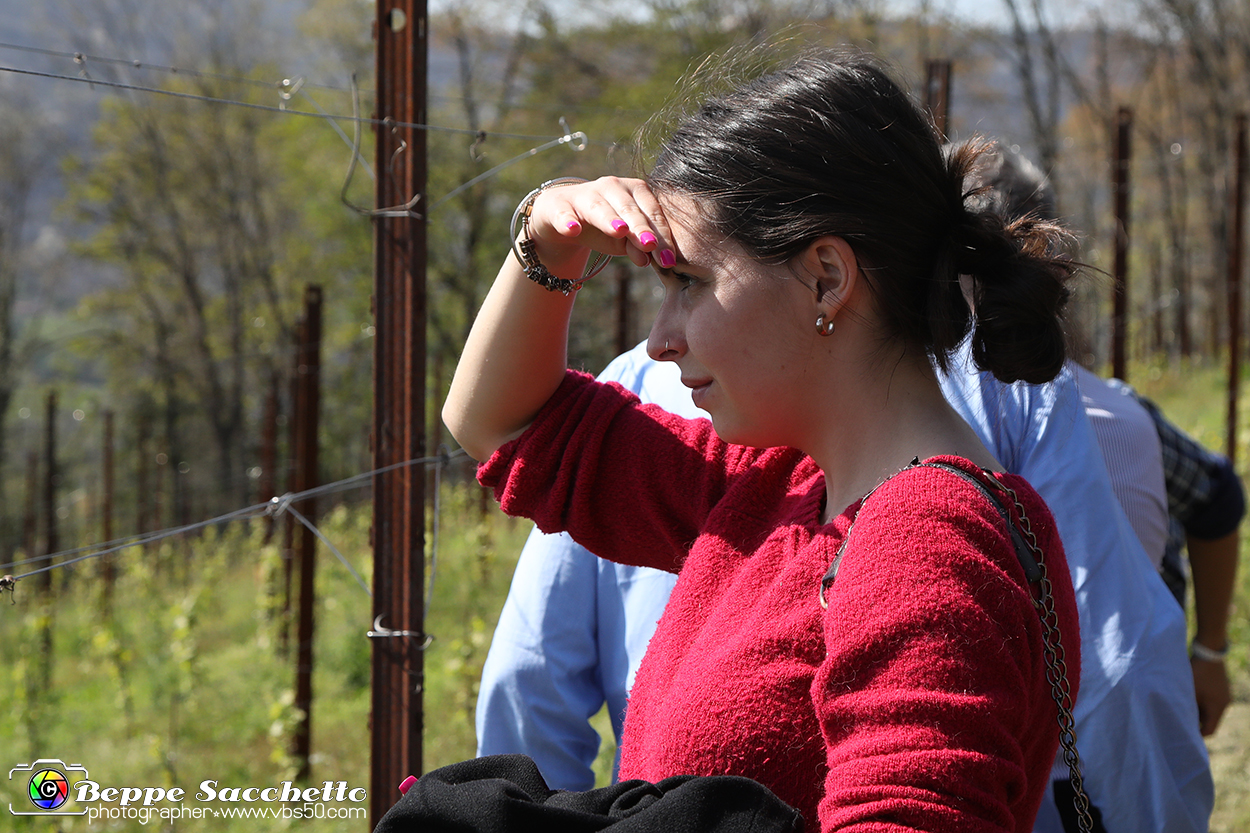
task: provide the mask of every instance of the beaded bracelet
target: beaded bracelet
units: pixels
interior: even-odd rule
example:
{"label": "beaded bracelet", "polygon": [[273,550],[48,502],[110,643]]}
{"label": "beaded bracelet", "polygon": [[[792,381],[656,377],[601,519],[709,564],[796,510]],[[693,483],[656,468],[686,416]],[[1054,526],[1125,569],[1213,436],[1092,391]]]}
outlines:
{"label": "beaded bracelet", "polygon": [[[529,234],[529,220],[535,200],[541,193],[549,188],[583,183],[587,180],[574,177],[561,177],[544,182],[528,194],[518,205],[514,212],[510,226],[513,252],[528,278],[549,291],[560,291],[566,296],[580,288],[582,284],[602,271],[611,259],[611,255],[598,251],[580,279],[576,280],[558,278],[543,265],[537,255],[534,242]],[[520,223],[519,233],[517,227],[518,219]]]}
{"label": "beaded bracelet", "polygon": [[1214,650],[1194,640],[1190,646],[1190,657],[1207,662],[1223,662],[1227,658],[1228,652],[1227,642],[1222,650]]}

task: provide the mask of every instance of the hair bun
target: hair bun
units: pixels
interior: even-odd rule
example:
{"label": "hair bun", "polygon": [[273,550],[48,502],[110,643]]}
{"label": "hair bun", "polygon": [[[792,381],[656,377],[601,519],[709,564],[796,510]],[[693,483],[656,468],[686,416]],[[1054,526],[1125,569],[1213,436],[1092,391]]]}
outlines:
{"label": "hair bun", "polygon": [[971,276],[974,314],[972,352],[977,366],[1004,382],[1042,383],[1051,380],[1063,367],[1066,341],[1062,315],[1070,293],[1066,285],[1076,269],[1066,251],[1071,235],[1056,222],[1053,195],[1043,173],[1026,159],[1009,153],[999,142],[977,138],[946,149],[951,175],[959,178],[961,200],[950,235],[951,259],[958,274]]}
{"label": "hair bun", "polygon": [[991,215],[1001,228],[997,242],[984,237],[965,252],[966,272],[974,277],[975,317],[972,355],[978,366],[1006,384],[1020,380],[1035,384],[1051,381],[1061,369],[1066,356],[1063,313],[1070,294],[1067,283],[1075,267],[1067,256],[1052,252],[1053,242],[1063,231],[1052,223],[1026,218],[1004,225],[998,215]]}
{"label": "hair bun", "polygon": [[1011,238],[1006,234],[1005,225],[1000,216],[992,212],[974,213],[964,210],[951,233],[952,257],[955,267],[960,274],[977,275],[995,271],[999,265],[1013,257],[1017,252]]}

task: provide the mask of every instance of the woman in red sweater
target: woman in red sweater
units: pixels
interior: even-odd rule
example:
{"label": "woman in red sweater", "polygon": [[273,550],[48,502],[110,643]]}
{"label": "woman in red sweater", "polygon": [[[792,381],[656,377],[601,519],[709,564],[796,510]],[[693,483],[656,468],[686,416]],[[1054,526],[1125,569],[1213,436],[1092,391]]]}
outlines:
{"label": "woman in red sweater", "polygon": [[[1059,742],[1034,598],[1004,519],[975,485],[941,468],[907,465],[915,458],[952,465],[1002,493],[1015,522],[1025,513],[1044,557],[1073,693],[1079,674],[1076,606],[1055,525],[1042,501],[1022,479],[1006,473],[943,398],[934,373],[967,336],[978,364],[1005,381],[1051,379],[1064,361],[1060,316],[1072,268],[1057,252],[1058,229],[1026,219],[1007,226],[962,185],[978,154],[972,145],[944,155],[930,122],[879,66],[860,54],[811,54],[702,106],[669,138],[647,178],[549,182],[522,201],[520,234],[473,326],[442,414],[508,512],[532,517],[544,531],[563,530],[604,558],[680,572],[676,588],[635,681],[625,726],[620,776],[655,781],[674,775],[741,775],[757,780],[801,812],[812,830],[1029,831]],[[592,252],[627,256],[656,269],[666,294],[648,343],[654,359],[673,361],[711,421],[684,421],[566,367],[567,332],[574,296]],[[822,577],[836,558],[839,572],[822,595]]]}

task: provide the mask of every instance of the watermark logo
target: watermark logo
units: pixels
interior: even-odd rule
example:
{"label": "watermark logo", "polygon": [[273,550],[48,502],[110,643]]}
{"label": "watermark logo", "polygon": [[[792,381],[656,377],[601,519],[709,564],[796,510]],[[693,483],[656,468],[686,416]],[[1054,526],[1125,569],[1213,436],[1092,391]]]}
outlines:
{"label": "watermark logo", "polygon": [[[87,769],[79,764],[68,764],[58,759],[40,759],[28,764],[18,764],[9,771],[9,782],[26,781],[25,792],[35,810],[15,808],[11,802],[8,809],[12,815],[86,815],[86,809],[75,812],[64,808],[70,799],[72,786],[70,773],[80,773],[72,779],[78,781],[88,778]],[[27,781],[26,773],[31,773]]]}
{"label": "watermark logo", "polygon": [[173,786],[104,786],[90,779],[85,767],[55,759],[44,759],[16,765],[8,772],[12,796],[26,795],[8,806],[12,816],[85,816],[88,826],[96,822],[133,821],[144,826],[153,821],[170,822],[183,819],[238,818],[275,819],[366,819],[367,789],[350,787],[347,781],[323,781],[320,786],[296,785],[290,779],[266,786],[224,786],[216,779],[203,779],[195,791]]}
{"label": "watermark logo", "polygon": [[45,810],[56,810],[68,801],[69,785],[68,780],[63,773],[54,769],[44,769],[34,774],[31,778],[29,784],[29,795],[32,802],[36,807]]}

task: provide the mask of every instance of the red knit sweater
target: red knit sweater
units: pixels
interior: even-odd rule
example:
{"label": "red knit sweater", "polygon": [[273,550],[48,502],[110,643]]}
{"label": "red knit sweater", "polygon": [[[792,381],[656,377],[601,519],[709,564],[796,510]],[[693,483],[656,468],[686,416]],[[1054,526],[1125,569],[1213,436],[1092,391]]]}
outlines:
{"label": "red knit sweater", "polygon": [[[950,473],[923,467],[902,472],[828,524],[820,524],[825,480],[814,462],[793,448],[755,449],[720,442],[707,420],[685,421],[637,401],[628,391],[571,372],[526,435],[500,449],[478,472],[483,485],[493,486],[506,512],[532,517],[543,531],[567,530],[592,552],[622,562],[678,571],[681,575],[634,683],[624,731],[620,775],[654,781],[678,774],[739,774],[762,782],[822,830],[1030,831],[1057,747],[1056,711],[1045,676],[1041,628],[1002,518],[974,487]],[[1073,694],[1079,678],[1077,615],[1069,574],[1052,518],[1039,496],[1018,476],[1000,476],[1019,496],[1046,555]],[[819,604],[818,585],[854,518],[854,530],[824,611]],[[961,458],[942,458],[973,472],[976,467]]]}

